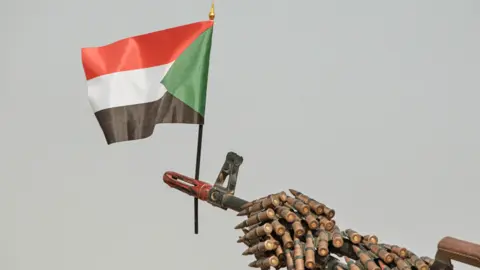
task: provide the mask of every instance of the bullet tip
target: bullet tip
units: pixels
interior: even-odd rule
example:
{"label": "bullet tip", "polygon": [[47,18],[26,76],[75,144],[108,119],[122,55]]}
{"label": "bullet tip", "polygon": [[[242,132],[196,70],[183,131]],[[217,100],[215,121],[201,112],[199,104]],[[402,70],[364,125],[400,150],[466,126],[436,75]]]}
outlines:
{"label": "bullet tip", "polygon": [[245,203],[244,205],[240,206],[240,210],[241,208],[242,210],[246,208],[247,208],[249,203]]}
{"label": "bullet tip", "polygon": [[248,209],[244,209],[237,214],[239,216],[243,216],[247,214],[248,214]]}

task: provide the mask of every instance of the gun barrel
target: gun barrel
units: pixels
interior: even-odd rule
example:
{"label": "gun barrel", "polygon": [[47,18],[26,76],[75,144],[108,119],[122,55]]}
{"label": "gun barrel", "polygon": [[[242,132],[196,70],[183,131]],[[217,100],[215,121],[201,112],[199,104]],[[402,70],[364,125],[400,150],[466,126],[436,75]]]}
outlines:
{"label": "gun barrel", "polygon": [[215,206],[221,206],[222,208],[229,209],[239,212],[242,210],[242,206],[249,202],[245,200],[230,194],[226,194],[220,190],[216,190],[215,187],[208,183],[195,179],[183,175],[176,172],[169,171],[164,173],[163,178],[164,182],[169,186],[182,192],[188,195],[209,203]]}
{"label": "gun barrel", "polygon": [[230,209],[234,211],[239,212],[242,210],[242,206],[249,202],[241,198],[231,195],[228,194],[223,196],[222,204],[225,208]]}

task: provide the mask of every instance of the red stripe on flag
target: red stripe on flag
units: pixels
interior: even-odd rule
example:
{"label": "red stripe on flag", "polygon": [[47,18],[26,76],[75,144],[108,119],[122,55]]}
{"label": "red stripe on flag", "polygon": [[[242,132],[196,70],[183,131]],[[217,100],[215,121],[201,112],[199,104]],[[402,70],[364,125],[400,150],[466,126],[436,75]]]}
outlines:
{"label": "red stripe on flag", "polygon": [[98,47],[82,48],[82,61],[87,81],[99,76],[117,72],[132,70],[157,66],[170,63],[174,60],[199,36],[207,29],[213,26],[213,21],[202,21],[194,23],[171,28],[137,36],[126,38],[104,46]]}

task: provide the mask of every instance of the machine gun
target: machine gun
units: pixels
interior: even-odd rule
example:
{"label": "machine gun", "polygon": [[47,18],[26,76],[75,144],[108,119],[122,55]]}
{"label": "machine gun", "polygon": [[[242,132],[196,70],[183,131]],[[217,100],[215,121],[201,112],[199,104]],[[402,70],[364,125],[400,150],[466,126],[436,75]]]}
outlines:
{"label": "machine gun", "polygon": [[[451,237],[442,238],[437,246],[437,251],[434,258],[419,256],[404,247],[379,242],[376,235],[362,235],[352,229],[340,230],[334,219],[336,211],[296,190],[289,190],[293,197],[282,191],[253,201],[248,201],[235,196],[235,191],[239,168],[243,162],[243,158],[233,152],[229,152],[214,185],[171,171],[164,173],[163,181],[169,186],[224,210],[230,209],[248,218],[234,228],[242,230],[243,234],[236,242],[243,243],[248,247],[242,255],[254,255],[256,259],[249,266],[266,270],[272,267],[279,269],[286,267],[288,270],[321,269],[350,270],[405,270],[409,269],[428,270],[453,270],[452,260],[480,268],[480,245]],[[345,264],[339,259],[344,258]]]}

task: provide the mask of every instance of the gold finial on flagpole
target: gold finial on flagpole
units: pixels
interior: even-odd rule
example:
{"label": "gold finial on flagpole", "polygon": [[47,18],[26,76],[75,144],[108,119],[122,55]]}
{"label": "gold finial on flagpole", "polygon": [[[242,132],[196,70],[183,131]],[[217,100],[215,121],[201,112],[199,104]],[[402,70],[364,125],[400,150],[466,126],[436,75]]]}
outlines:
{"label": "gold finial on flagpole", "polygon": [[210,8],[209,17],[210,20],[214,20],[215,16],[214,3],[214,1],[212,1],[211,10]]}

